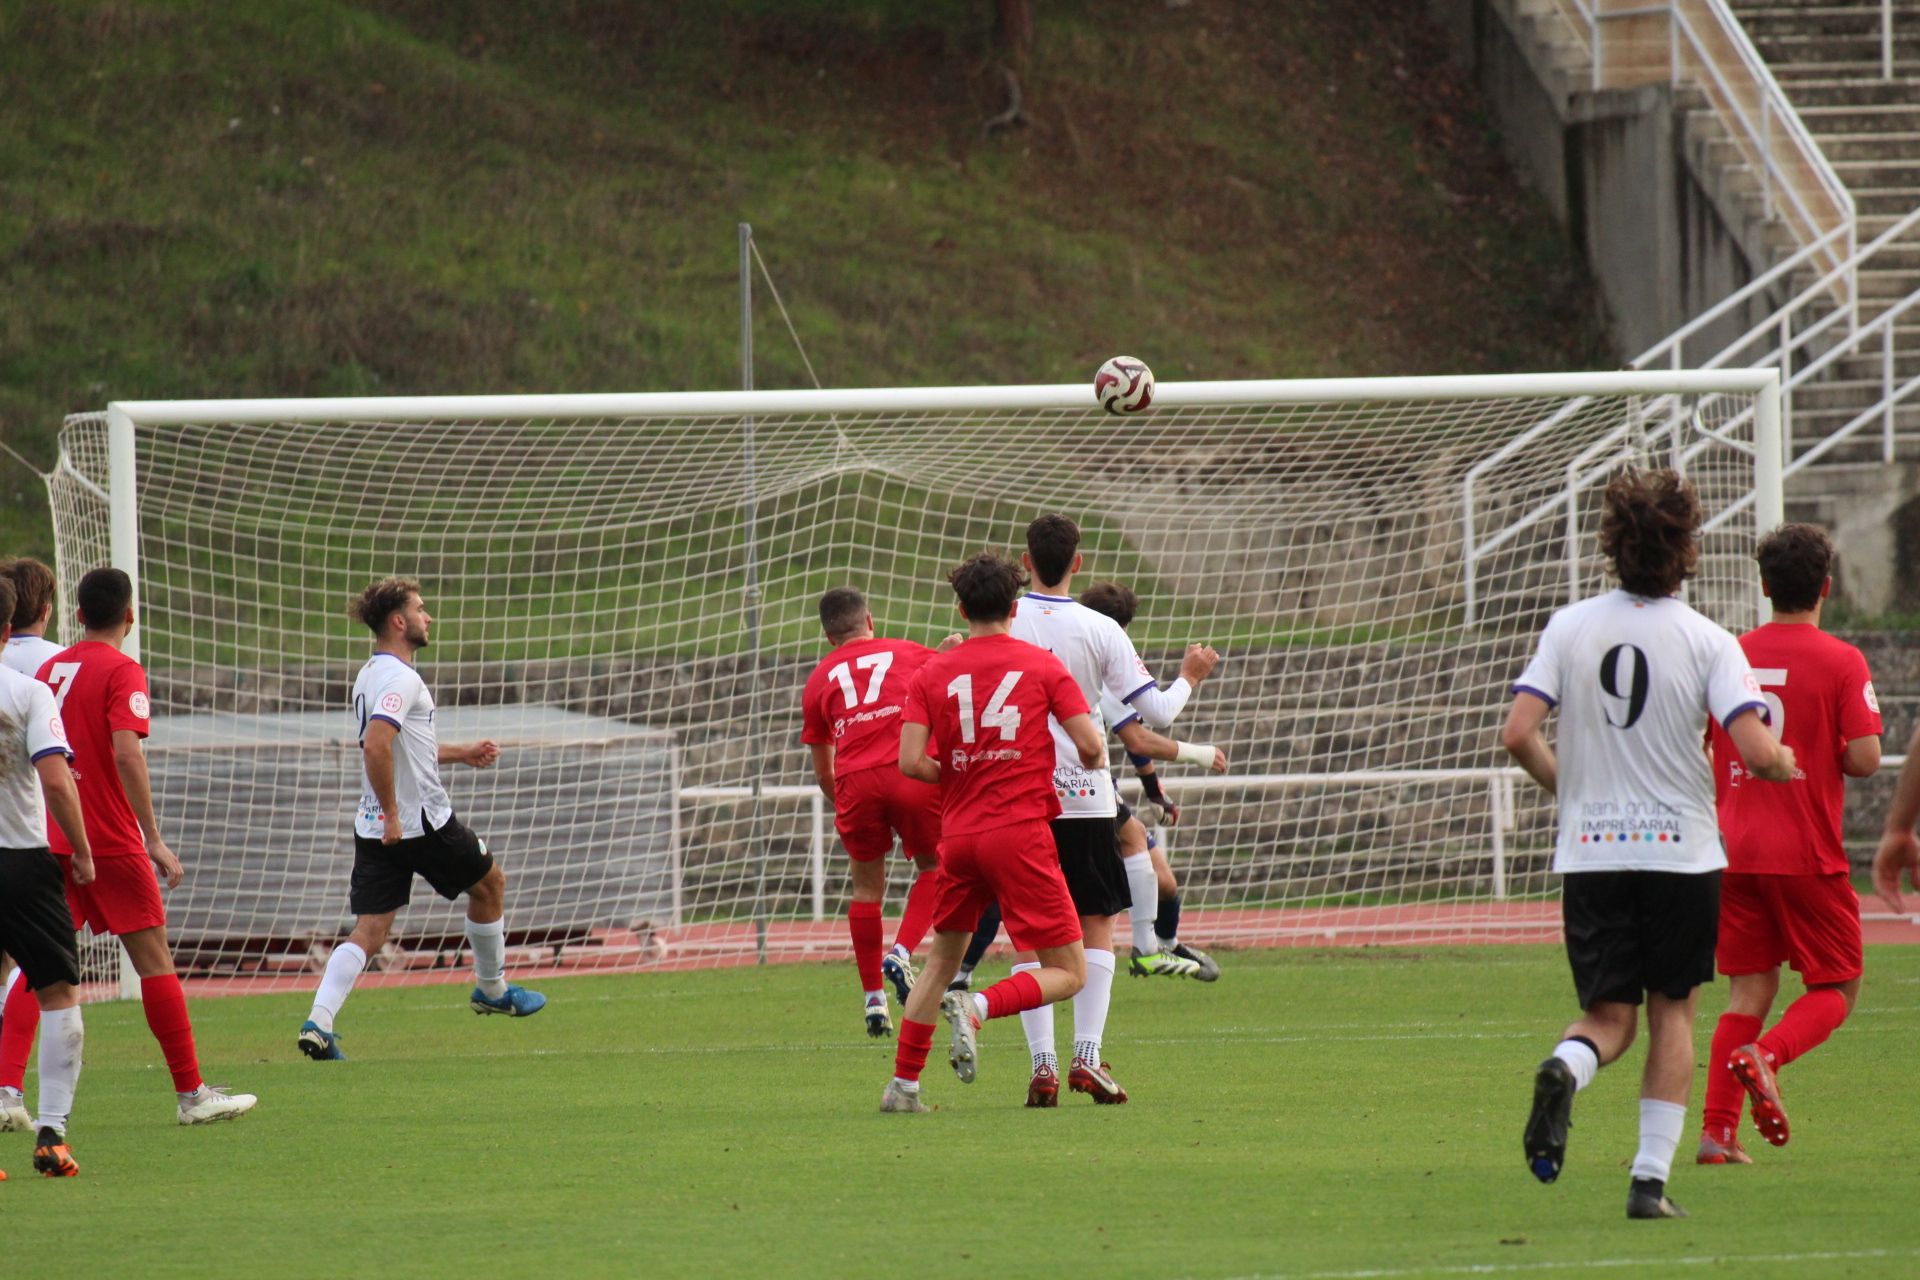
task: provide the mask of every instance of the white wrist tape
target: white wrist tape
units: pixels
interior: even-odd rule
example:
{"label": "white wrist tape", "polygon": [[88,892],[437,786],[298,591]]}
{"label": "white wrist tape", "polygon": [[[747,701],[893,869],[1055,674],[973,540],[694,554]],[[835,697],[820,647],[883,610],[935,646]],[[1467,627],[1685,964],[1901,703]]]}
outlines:
{"label": "white wrist tape", "polygon": [[1216,752],[1214,746],[1182,742],[1176,742],[1177,753],[1175,758],[1178,762],[1209,768],[1214,764]]}

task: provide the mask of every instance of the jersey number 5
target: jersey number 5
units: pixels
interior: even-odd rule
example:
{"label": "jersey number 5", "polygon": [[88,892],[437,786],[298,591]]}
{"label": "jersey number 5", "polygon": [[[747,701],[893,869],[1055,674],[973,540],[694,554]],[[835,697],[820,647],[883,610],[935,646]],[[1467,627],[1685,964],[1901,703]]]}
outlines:
{"label": "jersey number 5", "polygon": [[847,708],[876,702],[880,695],[885,677],[896,655],[888,650],[859,657],[853,665],[863,670],[872,669],[864,697],[859,697],[852,677],[852,670],[847,662],[841,662],[830,669],[828,676],[840,686]]}
{"label": "jersey number 5", "polygon": [[1770,687],[1783,687],[1787,683],[1788,673],[1786,668],[1754,668],[1753,673],[1757,681],[1763,688],[1762,696],[1771,714],[1770,728],[1777,739],[1783,736],[1785,714],[1783,701],[1777,693],[1770,691]]}
{"label": "jersey number 5", "polygon": [[[1608,723],[1623,730],[1632,727],[1644,712],[1649,691],[1650,675],[1646,654],[1638,647],[1627,643],[1610,648],[1602,659],[1599,672],[1599,681],[1602,691],[1617,704],[1615,708],[1602,710]],[[1620,718],[1615,718],[1615,710],[1620,711]]]}
{"label": "jersey number 5", "polygon": [[[1013,740],[1022,722],[1019,707],[1007,707],[1006,701],[1024,673],[1016,670],[1005,674],[978,719],[978,727],[998,729],[1002,740]],[[977,733],[971,674],[961,674],[952,680],[947,689],[948,694],[958,700],[962,742],[970,744],[976,741]]]}

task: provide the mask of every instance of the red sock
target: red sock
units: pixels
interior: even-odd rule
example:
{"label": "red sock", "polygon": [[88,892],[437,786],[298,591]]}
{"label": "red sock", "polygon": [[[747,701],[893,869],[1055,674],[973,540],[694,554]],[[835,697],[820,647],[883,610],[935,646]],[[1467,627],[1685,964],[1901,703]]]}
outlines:
{"label": "red sock", "polygon": [[23,974],[8,995],[0,1015],[5,1024],[0,1029],[0,1086],[22,1089],[25,1070],[40,1020],[40,1010],[37,999],[29,990]]}
{"label": "red sock", "polygon": [[1757,1040],[1763,1026],[1762,1020],[1754,1016],[1727,1012],[1720,1017],[1712,1037],[1707,1067],[1705,1098],[1703,1110],[1703,1132],[1725,1143],[1737,1129],[1746,1094],[1738,1079],[1727,1066],[1732,1051]]}
{"label": "red sock", "polygon": [[882,932],[881,903],[853,901],[848,908],[848,922],[856,964],[863,990],[869,992],[882,989]]}
{"label": "red sock", "polygon": [[1809,991],[1792,1003],[1775,1026],[1758,1041],[1760,1049],[1771,1056],[1775,1067],[1783,1067],[1827,1040],[1847,1017],[1847,1006],[1844,996],[1834,988],[1822,988]]}
{"label": "red sock", "polygon": [[141,979],[141,997],[147,1022],[165,1057],[177,1092],[185,1093],[195,1091],[203,1083],[197,1061],[191,1025],[183,990],[176,973]]}
{"label": "red sock", "polygon": [[987,1006],[987,1018],[991,1019],[1015,1014],[1039,1007],[1045,1002],[1041,986],[1031,970],[1023,970],[989,986],[983,993]]}
{"label": "red sock", "polygon": [[902,1080],[917,1082],[929,1056],[935,1029],[934,1025],[902,1018],[897,1045],[895,1075]]}
{"label": "red sock", "polygon": [[931,871],[921,872],[914,881],[909,892],[895,940],[896,944],[911,952],[917,948],[930,929],[938,895],[938,867]]}

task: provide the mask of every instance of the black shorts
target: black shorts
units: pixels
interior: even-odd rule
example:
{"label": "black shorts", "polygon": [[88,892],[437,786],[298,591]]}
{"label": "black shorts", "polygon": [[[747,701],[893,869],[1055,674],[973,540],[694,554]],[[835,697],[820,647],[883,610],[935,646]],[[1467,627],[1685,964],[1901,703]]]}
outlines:
{"label": "black shorts", "polygon": [[1119,854],[1115,820],[1104,817],[1080,818],[1056,818],[1050,823],[1064,876],[1077,912],[1083,917],[1114,916],[1128,909],[1132,900]]}
{"label": "black shorts", "polygon": [[58,860],[46,849],[6,849],[0,849],[0,950],[8,954],[21,969],[28,989],[36,991],[59,983],[77,984],[80,980],[78,956],[72,914],[66,896],[63,872]]}
{"label": "black shorts", "polygon": [[455,900],[488,874],[495,861],[480,838],[453,815],[436,831],[423,816],[424,835],[406,838],[391,846],[356,833],[349,906],[354,915],[376,915],[396,911],[410,902],[413,876],[419,875],[444,899]]}
{"label": "black shorts", "polygon": [[1601,1001],[1640,1005],[1646,992],[1654,991],[1673,999],[1683,999],[1698,986],[1713,981],[1721,874],[1717,871],[1696,874],[1650,871],[1602,871],[1569,873],[1563,880],[1563,918],[1566,946],[1580,1005],[1584,1010]]}

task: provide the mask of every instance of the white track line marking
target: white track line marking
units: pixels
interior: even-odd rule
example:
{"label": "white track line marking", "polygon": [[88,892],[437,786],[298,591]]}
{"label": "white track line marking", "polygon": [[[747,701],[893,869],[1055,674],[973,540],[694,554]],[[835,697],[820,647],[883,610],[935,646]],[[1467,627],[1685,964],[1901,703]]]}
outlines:
{"label": "white track line marking", "polygon": [[1234,1277],[1230,1280],[1391,1280],[1398,1277],[1437,1275],[1497,1275],[1568,1270],[1598,1270],[1786,1262],[1793,1263],[1858,1261],[1905,1258],[1920,1259],[1920,1249],[1878,1250],[1793,1252],[1758,1254],[1672,1255],[1498,1264],[1479,1264],[1302,1272],[1259,1272]]}

